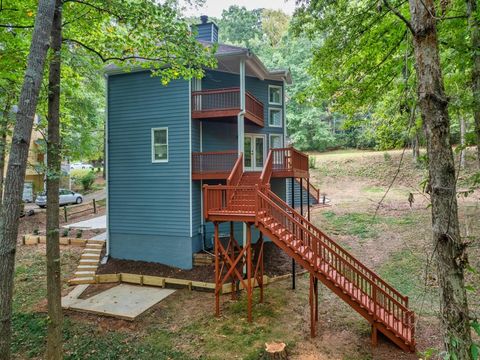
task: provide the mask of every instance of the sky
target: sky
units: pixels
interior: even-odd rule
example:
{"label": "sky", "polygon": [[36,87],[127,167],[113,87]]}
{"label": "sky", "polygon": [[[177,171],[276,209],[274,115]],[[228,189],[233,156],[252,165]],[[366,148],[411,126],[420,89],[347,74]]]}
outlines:
{"label": "sky", "polygon": [[290,15],[293,14],[295,7],[295,0],[205,0],[205,5],[200,8],[189,8],[184,14],[188,16],[199,16],[203,14],[214,17],[221,17],[222,10],[226,9],[232,5],[245,6],[249,10],[260,8],[279,9]]}

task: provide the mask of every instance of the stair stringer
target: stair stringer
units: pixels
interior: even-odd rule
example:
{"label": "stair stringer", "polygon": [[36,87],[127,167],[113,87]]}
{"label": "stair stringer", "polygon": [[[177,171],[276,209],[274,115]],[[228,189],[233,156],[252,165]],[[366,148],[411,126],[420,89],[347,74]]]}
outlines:
{"label": "stair stringer", "polygon": [[366,309],[353,299],[348,294],[344,293],[342,289],[329,280],[327,276],[321,272],[314,270],[312,265],[299,254],[292,249],[274,233],[260,221],[255,225],[263,235],[271,240],[288,255],[321,282],[334,293],[343,300],[363,317],[372,325],[375,324],[378,330],[387,337],[404,351],[407,352],[415,352],[415,347],[407,344],[398,337],[382,323],[374,320],[373,313],[369,313]]}

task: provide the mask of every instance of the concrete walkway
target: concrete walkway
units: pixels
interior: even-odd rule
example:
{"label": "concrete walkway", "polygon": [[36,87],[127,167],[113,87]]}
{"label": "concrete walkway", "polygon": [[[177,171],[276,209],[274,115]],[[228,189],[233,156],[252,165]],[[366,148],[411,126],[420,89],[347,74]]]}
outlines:
{"label": "concrete walkway", "polygon": [[103,215],[98,217],[83,221],[77,223],[69,224],[62,227],[64,228],[75,228],[88,230],[95,229],[105,229],[106,227],[106,215]]}
{"label": "concrete walkway", "polygon": [[121,284],[97,294],[87,299],[80,299],[78,298],[87,286],[80,285],[69,294],[62,299],[62,308],[115,317],[127,320],[133,320],[137,317],[168,296],[175,292],[175,290],[142,286],[137,286],[125,284]]}

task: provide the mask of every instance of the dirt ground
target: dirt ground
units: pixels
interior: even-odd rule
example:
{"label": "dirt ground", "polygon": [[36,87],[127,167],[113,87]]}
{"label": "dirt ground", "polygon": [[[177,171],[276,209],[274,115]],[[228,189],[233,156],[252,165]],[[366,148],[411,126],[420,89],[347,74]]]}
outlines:
{"label": "dirt ground", "polygon": [[[331,200],[331,207],[313,209],[312,221],[354,255],[410,299],[410,306],[416,313],[417,354],[405,354],[385,338],[380,337],[378,347],[372,348],[370,342],[370,326],[366,321],[325,287],[320,286],[318,336],[312,339],[309,335],[308,276],[298,276],[296,290],[291,290],[291,279],[267,285],[265,293],[265,303],[259,305],[257,290],[253,314],[253,323],[247,323],[245,296],[236,301],[226,295],[221,298],[221,317],[215,318],[213,293],[178,290],[133,322],[66,311],[66,316],[69,336],[65,344],[66,357],[74,359],[260,359],[266,341],[285,341],[291,360],[360,360],[425,359],[430,352],[430,359],[441,359],[442,339],[439,323],[438,285],[432,258],[430,211],[427,197],[419,186],[426,172],[413,164],[408,155],[399,168],[400,151],[393,151],[387,156],[378,152],[360,152],[317,155],[316,169],[311,171],[315,183]],[[480,268],[480,248],[479,244],[480,224],[480,195],[477,191],[467,198],[458,198],[462,235],[473,242],[469,254],[472,267]],[[35,247],[20,247],[19,255],[21,271],[16,284],[19,294],[23,294],[18,308],[24,312],[40,310],[41,294],[34,298],[28,276],[24,274],[34,262]],[[475,291],[470,294],[469,302],[473,315],[480,312],[479,278],[467,273],[467,283],[475,285]],[[290,269],[290,260],[278,252],[270,251],[264,260],[285,271]],[[31,358],[28,348],[19,340],[18,359]],[[147,262],[133,265],[131,270],[147,274],[151,270]],[[78,260],[78,256],[69,249],[63,249],[67,264]],[[123,264],[112,261],[101,272],[117,272]],[[468,173],[461,173],[459,187],[467,187]],[[65,266],[64,279],[75,270],[73,266]],[[172,276],[181,277],[177,270],[165,268],[164,275],[173,271]],[[44,346],[44,338],[40,337],[37,347]],[[207,276],[211,269],[206,267],[202,276]]]}

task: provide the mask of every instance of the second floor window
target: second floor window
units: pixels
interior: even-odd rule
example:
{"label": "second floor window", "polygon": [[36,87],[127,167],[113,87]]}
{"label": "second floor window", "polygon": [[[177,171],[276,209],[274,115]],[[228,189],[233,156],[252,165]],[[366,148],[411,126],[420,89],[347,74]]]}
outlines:
{"label": "second floor window", "polygon": [[168,128],[153,128],[152,131],[152,162],[168,162]]}
{"label": "second floor window", "polygon": [[269,111],[269,126],[274,127],[281,127],[282,125],[282,110],[277,108],[270,108]]}
{"label": "second floor window", "polygon": [[274,105],[282,105],[282,87],[280,86],[269,85],[269,104]]}

